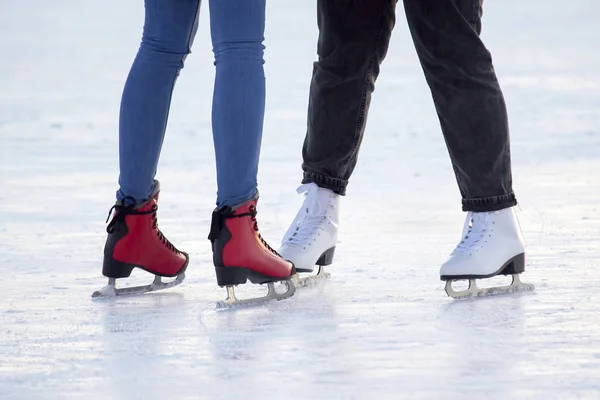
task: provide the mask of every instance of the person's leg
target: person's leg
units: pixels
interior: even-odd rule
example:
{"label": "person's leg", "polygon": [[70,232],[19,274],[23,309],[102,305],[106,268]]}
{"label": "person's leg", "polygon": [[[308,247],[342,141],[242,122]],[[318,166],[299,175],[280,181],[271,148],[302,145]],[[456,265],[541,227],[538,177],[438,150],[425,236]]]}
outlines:
{"label": "person's leg", "polygon": [[298,191],[307,193],[304,202],[283,239],[279,250],[283,257],[293,261],[298,271],[305,272],[312,271],[315,265],[323,266],[332,263],[337,240],[340,196],[345,194],[348,181],[355,167],[364,131],[371,98],[382,63],[386,55],[395,20],[396,0],[343,0],[339,1],[319,0],[317,4],[319,34],[317,50],[319,59],[314,64],[309,98],[307,130],[302,151],[303,184]]}
{"label": "person's leg", "polygon": [[[266,0],[210,0],[211,32],[216,70],[212,113],[213,135],[216,158],[218,193],[217,208],[213,213],[209,238],[212,242],[213,256],[218,286],[231,286],[244,283],[248,280],[254,283],[266,283],[289,279],[295,272],[292,263],[281,258],[265,241],[259,233],[256,219],[258,194],[257,187],[257,177],[265,107],[265,81],[263,61]],[[293,284],[288,291],[280,298],[288,297],[293,294]]]}
{"label": "person's leg", "polygon": [[[457,279],[484,278],[500,274],[519,274],[525,270],[525,251],[523,239],[514,208],[516,201],[512,186],[509,133],[505,102],[493,66],[491,56],[480,38],[482,5],[481,0],[404,0],[406,16],[419,58],[431,91],[462,198],[463,211],[468,211],[461,241],[440,269],[441,280],[450,281]],[[448,295],[456,294],[447,287]]]}
{"label": "person's leg", "polygon": [[405,0],[406,17],[425,76],[431,91],[460,191],[464,211],[494,211],[517,205],[512,185],[509,132],[506,107],[503,95],[495,74],[491,56],[479,36],[481,28],[481,0]]}
{"label": "person's leg", "polygon": [[216,70],[212,110],[212,123],[217,169],[217,206],[232,206],[250,199],[257,194],[257,178],[265,109],[265,87],[264,60],[265,0],[211,0],[210,5],[211,31]]}
{"label": "person's leg", "polygon": [[382,62],[386,56],[395,18],[396,0],[343,0],[339,1],[319,0],[317,4],[319,34],[317,47],[318,61],[314,63],[309,97],[307,130],[302,151],[303,184],[314,183],[320,187],[330,189],[337,194],[344,195],[348,181],[355,167],[364,131],[371,99]]}
{"label": "person's leg", "polygon": [[159,183],[154,179],[165,132],[173,88],[196,33],[200,4],[200,0],[179,0],[175,1],[145,0],[145,20],[142,41],[126,82],[122,97],[119,130],[120,175],[114,216],[107,228],[108,236],[104,251],[103,274],[112,279],[128,277],[134,267],[138,267],[160,276],[180,276],[179,283],[190,259],[186,253],[178,250],[169,242],[158,228],[156,211],[158,207]]}
{"label": "person's leg", "polygon": [[201,0],[179,0],[173,1],[145,0],[145,20],[142,41],[126,81],[122,96],[120,112],[119,135],[120,174],[119,179],[120,188],[117,194],[117,201],[131,196],[138,202],[146,201],[152,191],[154,179],[165,133],[173,89],[185,59],[189,53],[197,28]]}

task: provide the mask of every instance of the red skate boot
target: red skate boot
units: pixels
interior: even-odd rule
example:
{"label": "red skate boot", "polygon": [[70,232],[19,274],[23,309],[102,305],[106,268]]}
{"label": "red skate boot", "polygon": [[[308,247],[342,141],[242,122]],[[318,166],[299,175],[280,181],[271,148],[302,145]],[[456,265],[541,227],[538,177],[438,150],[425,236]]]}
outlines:
{"label": "red skate boot", "polygon": [[[188,254],[177,250],[166,238],[158,228],[157,219],[157,205],[160,187],[159,182],[155,181],[154,190],[149,200],[144,203],[135,206],[125,205],[123,201],[119,201],[110,209],[115,211],[113,218],[107,227],[108,237],[104,248],[103,275],[109,278],[108,285],[92,294],[92,297],[107,297],[131,294],[137,294],[164,289],[175,286],[183,282],[189,259]],[[155,275],[154,282],[148,285],[116,289],[115,285],[116,279],[129,277],[134,267],[140,268]],[[177,277],[172,282],[162,282],[161,277]]]}
{"label": "red skate boot", "polygon": [[[292,263],[284,259],[268,245],[259,233],[256,217],[257,213],[256,209],[257,199],[255,198],[234,207],[223,207],[214,211],[212,217],[211,229],[208,237],[212,244],[213,256],[218,286],[227,287],[227,298],[216,305],[220,308],[261,303],[271,300],[280,300],[291,297],[295,291],[295,287],[291,279],[296,272]],[[246,283],[247,279],[256,284],[268,284],[268,294],[263,297],[239,300],[235,297],[234,286]],[[282,293],[275,292],[274,282],[283,281],[286,287],[286,291]]]}

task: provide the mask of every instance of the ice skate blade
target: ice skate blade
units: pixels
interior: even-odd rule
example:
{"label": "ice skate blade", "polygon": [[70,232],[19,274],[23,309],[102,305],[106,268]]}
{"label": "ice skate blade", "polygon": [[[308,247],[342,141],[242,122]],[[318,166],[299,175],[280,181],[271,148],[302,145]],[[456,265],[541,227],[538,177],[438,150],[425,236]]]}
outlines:
{"label": "ice skate blade", "polygon": [[320,266],[317,274],[302,277],[297,273],[291,277],[296,287],[301,287],[310,286],[314,285],[323,280],[330,278],[331,274],[325,271],[323,266]]}
{"label": "ice skate blade", "polygon": [[268,292],[266,296],[247,299],[238,299],[235,295],[234,290],[234,286],[227,286],[227,296],[225,300],[217,302],[216,306],[217,310],[220,310],[243,307],[249,307],[263,304],[267,302],[276,300],[277,301],[286,299],[294,295],[296,287],[291,280],[283,281],[286,287],[286,291],[282,293],[277,293],[273,282],[268,282],[267,284]]}
{"label": "ice skate blade", "polygon": [[479,289],[477,286],[475,279],[469,279],[469,285],[467,289],[463,291],[455,291],[452,287],[452,282],[456,280],[446,280],[445,290],[448,295],[449,296],[455,299],[463,299],[477,297],[481,297],[529,291],[533,291],[535,287],[533,284],[521,282],[519,274],[512,274],[512,281],[511,285]]}
{"label": "ice skate blade", "polygon": [[175,280],[168,282],[162,282],[161,276],[156,276],[153,282],[149,285],[139,286],[120,288],[116,288],[116,278],[109,278],[108,285],[97,291],[92,294],[92,298],[107,298],[120,296],[137,295],[162,290],[176,286],[182,283],[185,278],[185,273],[182,273],[177,276]]}

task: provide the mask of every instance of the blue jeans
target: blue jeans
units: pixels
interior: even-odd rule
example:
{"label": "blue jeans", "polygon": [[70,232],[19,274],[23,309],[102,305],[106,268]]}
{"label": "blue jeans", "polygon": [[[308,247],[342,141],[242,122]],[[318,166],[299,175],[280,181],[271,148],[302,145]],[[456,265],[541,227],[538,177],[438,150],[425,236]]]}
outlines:
{"label": "blue jeans", "polygon": [[[210,0],[210,23],[216,70],[212,110],[212,122],[217,174],[217,206],[234,205],[252,198],[257,193],[257,176],[265,107],[265,80],[263,63],[266,0]],[[129,196],[142,203],[150,196],[165,133],[173,89],[196,34],[201,0],[145,0],[145,21],[141,45],[127,78],[121,101],[119,131],[119,148],[120,168],[118,201]]]}

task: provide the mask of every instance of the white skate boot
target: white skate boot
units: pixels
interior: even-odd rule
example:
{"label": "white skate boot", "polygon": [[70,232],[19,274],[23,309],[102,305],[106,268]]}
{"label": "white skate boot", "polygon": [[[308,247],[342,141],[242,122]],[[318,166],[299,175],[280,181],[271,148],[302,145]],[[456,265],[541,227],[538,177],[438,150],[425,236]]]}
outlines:
{"label": "white skate boot", "polygon": [[303,184],[297,189],[298,193],[305,193],[305,199],[297,215],[282,240],[282,245],[277,251],[283,258],[293,262],[297,272],[312,272],[315,265],[319,266],[318,274],[300,278],[297,275],[295,280],[296,286],[303,286],[321,278],[325,278],[330,275],[325,272],[323,267],[332,263],[336,245],[339,219],[339,195],[328,189],[320,188],[315,183]]}
{"label": "white skate boot", "polygon": [[[534,285],[520,282],[519,276],[525,269],[525,248],[523,239],[515,212],[514,207],[491,212],[469,212],[464,225],[461,241],[444,264],[440,268],[440,279],[446,282],[445,293],[454,298],[473,297],[533,290]],[[493,277],[497,275],[512,275],[512,283],[506,286],[483,289],[478,289],[474,280]],[[469,286],[466,290],[457,292],[453,290],[451,283],[456,280],[469,280]]]}

